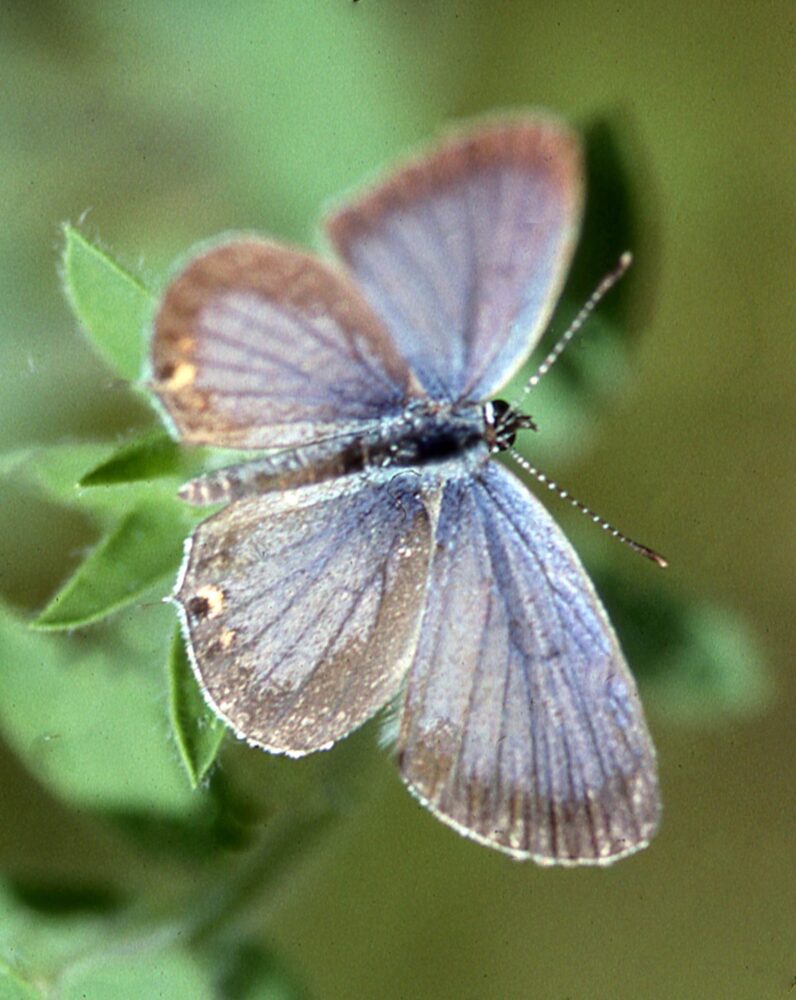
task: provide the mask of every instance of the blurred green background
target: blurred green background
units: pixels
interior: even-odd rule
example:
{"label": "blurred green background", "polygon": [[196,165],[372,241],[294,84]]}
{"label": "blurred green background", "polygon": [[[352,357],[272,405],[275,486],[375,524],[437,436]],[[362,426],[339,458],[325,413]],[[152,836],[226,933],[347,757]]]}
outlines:
{"label": "blurred green background", "polygon": [[[64,970],[57,996],[488,998],[785,997],[796,981],[794,873],[796,649],[793,276],[794,7],[792,3],[563,4],[299,0],[228,4],[40,2],[0,4],[0,448],[12,453],[61,442],[115,441],[152,423],[148,409],[93,353],[64,300],[57,273],[63,220],[76,223],[152,284],[194,242],[229,228],[257,229],[294,242],[311,243],[322,204],[453,120],[506,107],[546,107],[585,129],[608,120],[619,145],[635,210],[627,318],[631,334],[623,371],[600,344],[599,326],[573,352],[609,366],[576,414],[544,418],[540,440],[545,470],[624,530],[666,553],[671,565],[665,580],[626,550],[610,551],[565,515],[561,519],[626,592],[640,589],[651,628],[681,627],[688,608],[713,608],[699,619],[701,642],[729,671],[727,699],[695,706],[668,689],[661,663],[641,686],[660,757],[665,819],[652,848],[606,871],[557,871],[516,864],[455,836],[409,799],[371,727],[317,762],[284,765],[230,743],[208,791],[192,793],[168,733],[165,652],[150,638],[168,627],[171,610],[144,601],[117,622],[54,638],[29,635],[18,622],[41,608],[97,538],[97,526],[77,505],[61,506],[14,474],[1,482],[0,592],[13,617],[0,636],[7,746],[0,754],[0,958],[45,988],[48,970]],[[282,837],[271,817],[305,796],[339,796],[343,818],[312,838],[313,822]],[[0,967],[0,996],[38,996]],[[592,284],[614,262],[589,256]],[[191,933],[182,931],[206,902],[211,912]],[[275,863],[293,849],[304,855],[292,865]]]}

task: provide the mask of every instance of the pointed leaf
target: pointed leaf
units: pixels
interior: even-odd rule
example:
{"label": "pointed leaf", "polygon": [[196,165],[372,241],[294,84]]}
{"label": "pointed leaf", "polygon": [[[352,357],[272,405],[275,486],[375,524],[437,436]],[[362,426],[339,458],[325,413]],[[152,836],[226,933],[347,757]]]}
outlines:
{"label": "pointed leaf", "polygon": [[[202,447],[185,448],[173,440],[167,431],[160,429],[135,438],[126,442],[111,453],[105,453],[100,462],[81,475],[79,482],[80,487],[115,485],[123,483],[148,482],[162,478],[175,478],[181,482],[202,472],[251,460],[252,452],[229,449],[214,449]],[[24,455],[9,460],[9,466],[17,465],[26,459]],[[0,456],[0,474],[3,467]]]}
{"label": "pointed leaf", "polygon": [[169,662],[170,686],[170,713],[173,733],[192,786],[196,788],[200,785],[215,760],[227,730],[225,723],[213,713],[203,698],[191,668],[181,631],[177,628],[172,646]]}
{"label": "pointed leaf", "polygon": [[158,430],[124,444],[108,459],[86,473],[80,480],[80,486],[100,486],[172,476],[188,478],[197,463],[188,460],[184,451],[177,442],[173,440],[165,430]]}
{"label": "pointed leaf", "polygon": [[157,503],[144,501],[121,520],[80,565],[75,573],[34,622],[34,626],[41,629],[72,629],[101,619],[140,598],[157,584],[162,584],[165,592],[179,567],[184,539],[197,516],[177,500],[165,499]]}
{"label": "pointed leaf", "polygon": [[66,292],[76,316],[100,352],[122,377],[135,381],[140,375],[144,350],[143,343],[143,332],[152,307],[152,297],[143,284],[72,226],[66,225],[64,231],[66,240],[63,257],[63,278]]}

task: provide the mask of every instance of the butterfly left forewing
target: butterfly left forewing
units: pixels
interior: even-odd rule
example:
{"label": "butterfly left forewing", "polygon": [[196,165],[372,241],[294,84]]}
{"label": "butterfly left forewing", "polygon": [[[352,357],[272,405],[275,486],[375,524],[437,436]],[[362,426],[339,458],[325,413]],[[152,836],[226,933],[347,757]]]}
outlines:
{"label": "butterfly left forewing", "polygon": [[310,254],[272,242],[249,237],[227,240],[196,254],[168,285],[156,311],[151,349],[151,387],[162,404],[176,433],[185,442],[235,448],[294,447],[335,435],[363,433],[386,415],[398,413],[419,388],[405,360],[400,357],[383,325],[348,276]]}
{"label": "butterfly left forewing", "polygon": [[443,820],[467,836],[520,858],[532,858],[542,864],[607,864],[646,845],[658,826],[659,806],[655,757],[634,683],[603,610],[577,557],[544,508],[502,467],[491,463],[474,478],[455,479],[446,484],[437,525],[427,607],[404,698],[398,745],[401,773],[412,791]]}

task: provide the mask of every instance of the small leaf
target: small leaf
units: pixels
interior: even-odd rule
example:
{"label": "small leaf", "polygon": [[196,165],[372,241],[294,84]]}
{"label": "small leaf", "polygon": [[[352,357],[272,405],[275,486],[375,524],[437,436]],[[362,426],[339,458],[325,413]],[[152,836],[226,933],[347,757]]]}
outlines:
{"label": "small leaf", "polygon": [[193,470],[187,471],[188,463],[185,458],[185,451],[163,430],[158,430],[123,445],[108,459],[86,473],[80,480],[79,486],[102,486],[172,476],[189,476]]}
{"label": "small leaf", "polygon": [[170,713],[173,733],[192,786],[196,788],[200,785],[215,760],[227,730],[225,723],[214,714],[203,699],[191,667],[181,632],[176,629],[169,660],[170,690]]}
{"label": "small leaf", "polygon": [[152,297],[143,284],[71,226],[65,225],[64,230],[66,240],[63,257],[63,276],[65,288],[73,310],[84,328],[100,352],[122,377],[135,381],[140,375],[143,355],[143,332],[152,307]]}
{"label": "small leaf", "polygon": [[176,574],[181,559],[183,540],[191,525],[191,512],[177,501],[165,500],[157,503],[141,502],[137,509],[126,515],[87,557],[74,574],[33,623],[34,627],[42,629],[73,629],[101,619],[140,598],[156,584],[167,581]]}
{"label": "small leaf", "polygon": [[[187,449],[174,440],[162,428],[126,442],[113,452],[103,454],[101,461],[80,476],[79,485],[85,487],[103,486],[156,480],[160,478],[175,478],[182,481],[205,472],[226,466],[244,463],[251,460],[252,454],[249,450],[215,449],[193,446]],[[9,466],[13,468],[26,460],[27,452],[9,459]],[[0,474],[3,469],[3,461],[0,455]]]}

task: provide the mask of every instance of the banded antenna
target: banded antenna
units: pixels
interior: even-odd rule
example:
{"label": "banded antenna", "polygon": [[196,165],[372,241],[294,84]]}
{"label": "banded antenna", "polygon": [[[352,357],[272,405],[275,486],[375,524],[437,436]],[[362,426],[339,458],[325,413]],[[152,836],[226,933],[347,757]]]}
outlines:
{"label": "banded antenna", "polygon": [[[632,263],[632,254],[627,250],[621,255],[615,268],[602,279],[567,329],[523,387],[521,399],[534,389],[559,358],[567,346],[581,329],[597,305],[609,290],[620,280]],[[549,490],[587,516],[601,529],[636,552],[663,568],[668,566],[667,560],[657,552],[629,537],[604,519],[533,465],[512,446],[505,451],[524,471]],[[510,405],[518,409],[519,400]]]}

